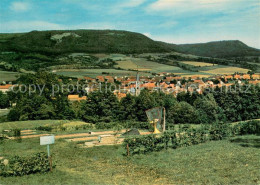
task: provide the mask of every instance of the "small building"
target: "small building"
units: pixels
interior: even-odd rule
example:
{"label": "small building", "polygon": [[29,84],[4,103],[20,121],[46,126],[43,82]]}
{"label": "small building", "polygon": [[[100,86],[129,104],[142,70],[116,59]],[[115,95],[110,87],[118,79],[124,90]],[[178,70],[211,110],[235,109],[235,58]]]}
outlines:
{"label": "small building", "polygon": [[8,84],[4,85],[0,85],[0,90],[1,92],[5,93],[10,90],[13,86],[12,84]]}
{"label": "small building", "polygon": [[249,80],[250,79],[250,75],[248,74],[244,74],[243,77],[243,79],[248,79]]}
{"label": "small building", "polygon": [[68,95],[68,100],[71,101],[80,101],[85,100],[88,98],[85,96],[79,97],[79,95]]}
{"label": "small building", "polygon": [[241,79],[241,76],[237,74],[234,76],[234,79]]}
{"label": "small building", "polygon": [[252,74],[252,79],[260,79],[260,75],[258,74]]}

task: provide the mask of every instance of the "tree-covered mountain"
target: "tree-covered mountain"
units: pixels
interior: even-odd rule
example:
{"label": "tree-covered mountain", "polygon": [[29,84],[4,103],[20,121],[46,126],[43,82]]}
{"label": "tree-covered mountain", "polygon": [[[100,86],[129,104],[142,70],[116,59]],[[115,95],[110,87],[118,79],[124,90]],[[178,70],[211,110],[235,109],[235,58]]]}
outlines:
{"label": "tree-covered mountain", "polygon": [[260,56],[260,50],[248,46],[240,41],[222,41],[194,44],[180,44],[182,45],[171,44],[153,40],[142,34],[128,31],[108,30],[57,30],[55,31],[32,31],[28,33],[18,34],[0,34],[0,51],[16,51],[29,53],[32,52],[47,54],[57,54],[81,52],[88,53],[127,53],[131,54],[138,53],[154,53],[176,51],[182,53],[191,54],[201,56],[223,58],[230,57],[253,56]]}
{"label": "tree-covered mountain", "polygon": [[17,37],[11,37],[2,36],[5,39],[1,39],[1,34],[0,37],[0,50],[11,50],[25,52],[33,52],[44,53],[57,54],[77,52],[96,53],[139,53],[158,52],[162,52],[171,51],[165,47],[161,44],[139,33],[130,32],[126,31],[106,30],[75,30],[71,31],[64,30],[62,31],[34,31],[16,36]]}
{"label": "tree-covered mountain", "polygon": [[232,57],[253,56],[260,56],[260,50],[248,46],[242,42],[238,40],[231,40],[229,41],[218,41],[205,43],[191,44],[172,45],[172,48],[178,52],[183,53],[191,54],[199,56],[212,57],[221,58]]}

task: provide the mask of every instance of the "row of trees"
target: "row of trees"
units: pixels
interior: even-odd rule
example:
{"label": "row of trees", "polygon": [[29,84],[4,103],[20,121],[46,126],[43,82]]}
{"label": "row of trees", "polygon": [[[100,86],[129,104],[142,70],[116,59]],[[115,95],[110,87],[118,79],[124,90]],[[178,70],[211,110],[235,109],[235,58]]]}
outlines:
{"label": "row of trees", "polygon": [[18,93],[10,92],[8,95],[16,105],[11,110],[8,116],[8,120],[26,120],[49,119],[80,119],[91,123],[103,122],[120,121],[133,120],[142,122],[147,121],[145,110],[158,106],[162,106],[166,108],[167,119],[168,125],[180,123],[210,123],[222,121],[231,121],[229,122],[260,118],[260,90],[259,86],[254,86],[248,87],[244,86],[240,89],[234,87],[228,90],[219,88],[205,92],[204,94],[191,93],[180,93],[176,98],[172,95],[168,95],[161,92],[150,92],[147,90],[142,90],[138,97],[129,95],[119,101],[112,92],[103,92],[97,91],[89,94],[86,101],[69,103],[66,92],[57,92],[53,98],[51,92],[52,84],[59,84],[58,77],[52,74],[41,72],[34,75],[30,74],[21,77],[20,82],[24,84],[46,84],[42,94],[36,93],[30,95],[27,93]]}

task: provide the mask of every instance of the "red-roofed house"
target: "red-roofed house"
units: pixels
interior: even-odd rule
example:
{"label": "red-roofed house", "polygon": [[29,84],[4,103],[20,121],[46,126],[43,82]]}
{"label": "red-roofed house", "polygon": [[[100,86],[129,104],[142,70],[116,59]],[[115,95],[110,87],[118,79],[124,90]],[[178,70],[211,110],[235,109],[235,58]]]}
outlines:
{"label": "red-roofed house", "polygon": [[258,74],[253,74],[252,77],[252,79],[259,79],[260,75]]}
{"label": "red-roofed house", "polygon": [[5,93],[10,90],[13,85],[9,84],[5,84],[7,85],[0,85],[0,92],[1,90],[4,94]]}
{"label": "red-roofed house", "polygon": [[244,74],[243,77],[243,79],[250,79],[250,75],[248,74]]}
{"label": "red-roofed house", "polygon": [[234,79],[241,79],[241,76],[237,74],[234,76]]}
{"label": "red-roofed house", "polygon": [[68,95],[68,100],[71,101],[78,101],[85,100],[88,98],[85,96],[79,97],[79,95]]}
{"label": "red-roofed house", "polygon": [[97,82],[105,82],[105,80],[104,76],[98,76],[95,78],[99,81]]}

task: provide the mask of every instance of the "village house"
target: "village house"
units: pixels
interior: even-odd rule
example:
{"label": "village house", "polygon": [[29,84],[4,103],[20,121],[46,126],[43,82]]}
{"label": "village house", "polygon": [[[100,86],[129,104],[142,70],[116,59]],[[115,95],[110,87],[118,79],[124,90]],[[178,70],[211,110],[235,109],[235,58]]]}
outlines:
{"label": "village house", "polygon": [[105,78],[106,82],[110,83],[114,83],[114,78],[111,76],[105,76]]}
{"label": "village house", "polygon": [[241,76],[237,74],[234,76],[234,79],[241,79]]}
{"label": "village house", "polygon": [[233,76],[231,75],[226,75],[228,76],[224,76],[225,81],[230,80],[228,79],[233,79]]}
{"label": "village house", "polygon": [[96,80],[90,77],[85,77],[83,78],[87,81],[85,82],[96,82]]}
{"label": "village house", "polygon": [[250,80],[250,75],[248,74],[244,74],[243,77],[243,79],[247,79]]}
{"label": "village house", "polygon": [[5,93],[11,89],[13,85],[9,84],[5,84],[7,85],[0,85],[0,91],[4,93]]}
{"label": "village house", "polygon": [[258,74],[252,74],[252,79],[260,79],[260,75]]}
{"label": "village house", "polygon": [[71,101],[80,101],[85,100],[88,98],[85,96],[79,97],[79,95],[68,95],[68,100]]}
{"label": "village house", "polygon": [[104,76],[97,76],[96,79],[98,82],[105,82],[105,80]]}

